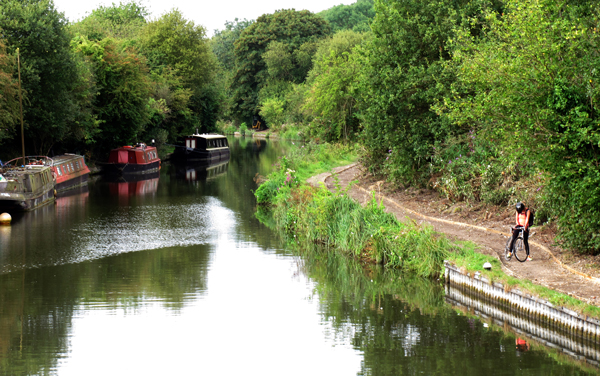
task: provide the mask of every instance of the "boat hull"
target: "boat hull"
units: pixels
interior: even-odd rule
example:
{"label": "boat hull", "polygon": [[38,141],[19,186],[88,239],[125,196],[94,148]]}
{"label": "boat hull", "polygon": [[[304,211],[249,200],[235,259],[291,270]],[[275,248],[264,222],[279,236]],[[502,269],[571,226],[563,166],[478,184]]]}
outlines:
{"label": "boat hull", "polygon": [[90,171],[85,162],[83,156],[72,154],[65,154],[57,157],[53,157],[54,164],[53,165],[53,171],[56,178],[56,185],[55,189],[59,193],[82,186],[87,185],[89,178]]}
{"label": "boat hull", "polygon": [[102,169],[104,173],[115,175],[139,175],[148,174],[160,171],[160,161],[156,161],[149,163],[144,164],[110,163],[102,164]]}
{"label": "boat hull", "polygon": [[177,147],[173,154],[173,158],[180,160],[191,161],[203,161],[214,162],[223,161],[229,159],[230,155],[230,150],[227,148],[212,150],[206,151],[208,150],[195,149],[183,147]]}
{"label": "boat hull", "polygon": [[36,209],[47,204],[52,203],[55,199],[55,183],[50,166],[36,166],[38,165],[24,168],[14,168],[2,171],[3,178],[0,182],[0,212],[11,212],[28,211]]}
{"label": "boat hull", "polygon": [[110,175],[125,175],[148,174],[159,171],[161,166],[161,161],[158,157],[156,148],[152,146],[148,146],[142,143],[135,146],[125,146],[111,150],[108,161],[109,162],[101,164],[103,172]]}

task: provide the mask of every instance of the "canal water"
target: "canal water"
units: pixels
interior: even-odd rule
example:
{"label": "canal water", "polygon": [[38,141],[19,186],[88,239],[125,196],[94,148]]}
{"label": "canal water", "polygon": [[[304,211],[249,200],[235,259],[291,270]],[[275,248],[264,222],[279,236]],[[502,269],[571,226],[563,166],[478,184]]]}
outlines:
{"label": "canal water", "polygon": [[456,308],[446,302],[444,288],[439,281],[428,281],[375,267],[367,268],[347,259],[285,248],[277,234],[255,218],[256,206],[252,191],[256,174],[266,175],[291,144],[230,138],[232,155],[228,163],[207,167],[164,165],[159,175],[135,182],[94,180],[85,188],[58,199],[56,204],[14,217],[13,225],[0,227],[0,375],[408,375],[548,375],[596,374],[598,368],[513,331],[492,324],[469,311]]}

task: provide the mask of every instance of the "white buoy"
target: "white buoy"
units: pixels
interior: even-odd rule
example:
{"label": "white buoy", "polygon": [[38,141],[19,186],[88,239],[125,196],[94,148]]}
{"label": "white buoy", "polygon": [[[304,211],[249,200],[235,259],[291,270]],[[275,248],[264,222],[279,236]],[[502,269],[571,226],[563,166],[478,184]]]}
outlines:
{"label": "white buoy", "polygon": [[487,270],[491,270],[492,266],[489,262],[485,262],[483,266],[483,268]]}
{"label": "white buoy", "polygon": [[0,225],[10,225],[12,218],[9,213],[4,213],[0,214]]}

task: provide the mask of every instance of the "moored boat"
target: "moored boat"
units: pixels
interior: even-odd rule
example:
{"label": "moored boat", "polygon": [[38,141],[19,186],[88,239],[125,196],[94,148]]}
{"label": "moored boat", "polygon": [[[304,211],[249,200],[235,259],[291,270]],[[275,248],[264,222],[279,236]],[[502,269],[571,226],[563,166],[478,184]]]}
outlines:
{"label": "moored boat", "polygon": [[23,157],[17,158],[9,161],[0,167],[0,212],[23,211],[33,210],[54,201],[55,197],[55,181],[52,168],[53,164],[53,159],[43,156],[27,156],[23,165]]}
{"label": "moored boat", "polygon": [[219,134],[192,134],[194,135],[185,136],[180,145],[176,145],[173,155],[173,159],[176,159],[190,161],[217,161],[229,159],[230,153],[227,137]]}
{"label": "moored boat", "polygon": [[138,174],[148,174],[160,170],[161,163],[157,153],[156,147],[148,146],[143,143],[139,143],[134,146],[125,146],[111,150],[108,161],[108,163],[101,164],[103,172],[119,175]]}
{"label": "moored boat", "polygon": [[87,184],[89,178],[90,170],[86,164],[83,156],[74,154],[65,154],[52,158],[54,162],[52,168],[56,180],[56,184],[55,188],[58,193]]}

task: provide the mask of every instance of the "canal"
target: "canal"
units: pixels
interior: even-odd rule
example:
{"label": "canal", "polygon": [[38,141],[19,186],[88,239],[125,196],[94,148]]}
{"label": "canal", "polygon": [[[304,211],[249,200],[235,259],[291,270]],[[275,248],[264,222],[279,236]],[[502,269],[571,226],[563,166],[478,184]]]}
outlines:
{"label": "canal", "polygon": [[299,253],[282,245],[277,234],[255,218],[256,206],[253,194],[255,174],[265,175],[292,144],[230,138],[232,156],[228,163],[209,167],[164,165],[160,174],[139,182],[110,182],[99,179],[48,206],[14,217],[12,226],[0,226],[0,375],[401,375],[565,375],[597,373],[599,368],[576,354],[568,355],[558,347],[547,346],[514,329],[497,325],[485,317],[449,303],[442,282],[419,279],[337,257],[324,258],[321,252]]}

